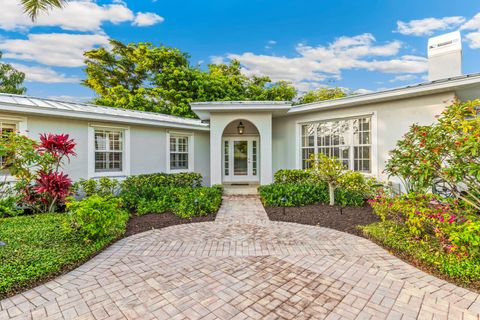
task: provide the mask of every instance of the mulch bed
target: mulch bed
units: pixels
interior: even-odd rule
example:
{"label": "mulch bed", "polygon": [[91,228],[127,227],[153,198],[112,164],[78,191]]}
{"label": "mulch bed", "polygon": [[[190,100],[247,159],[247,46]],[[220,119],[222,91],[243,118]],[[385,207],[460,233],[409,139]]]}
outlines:
{"label": "mulch bed", "polygon": [[280,207],[265,207],[266,211],[270,220],[276,221],[291,222],[302,224],[318,226],[330,228],[360,236],[363,236],[362,232],[355,227],[360,226],[364,226],[381,220],[373,212],[371,207],[367,205],[360,207],[347,207],[343,208],[339,206],[332,206],[321,204],[316,204],[299,207],[286,207],[284,216],[284,208]]}
{"label": "mulch bed", "polygon": [[154,229],[158,229],[176,225],[192,223],[214,221],[217,215],[213,214],[210,214],[206,216],[193,217],[189,219],[180,218],[170,212],[166,212],[161,214],[155,214],[155,213],[138,216],[132,215],[127,224],[126,231],[123,237],[127,237],[139,233],[147,231]]}

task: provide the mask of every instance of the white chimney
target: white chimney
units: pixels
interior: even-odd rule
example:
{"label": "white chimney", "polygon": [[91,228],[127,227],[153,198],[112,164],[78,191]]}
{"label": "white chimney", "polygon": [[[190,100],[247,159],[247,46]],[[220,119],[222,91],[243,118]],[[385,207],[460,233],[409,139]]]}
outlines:
{"label": "white chimney", "polygon": [[461,36],[459,31],[450,33],[431,38],[428,41],[428,63],[429,71],[428,75],[429,81],[444,79],[462,75],[462,51]]}

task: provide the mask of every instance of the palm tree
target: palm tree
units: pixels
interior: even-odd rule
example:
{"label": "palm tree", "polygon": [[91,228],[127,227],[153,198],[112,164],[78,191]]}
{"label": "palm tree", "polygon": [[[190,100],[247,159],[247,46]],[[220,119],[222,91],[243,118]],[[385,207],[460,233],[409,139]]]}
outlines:
{"label": "palm tree", "polygon": [[37,17],[40,12],[45,11],[51,10],[53,8],[60,8],[69,0],[21,0],[21,3],[23,7],[26,14],[34,21]]}

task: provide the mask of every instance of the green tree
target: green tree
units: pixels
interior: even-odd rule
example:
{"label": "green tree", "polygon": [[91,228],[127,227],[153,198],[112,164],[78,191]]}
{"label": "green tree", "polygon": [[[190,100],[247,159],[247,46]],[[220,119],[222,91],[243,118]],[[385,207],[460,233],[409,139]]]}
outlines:
{"label": "green tree", "polygon": [[33,22],[37,18],[39,13],[48,11],[54,8],[60,8],[64,6],[67,2],[67,0],[20,0],[23,7],[24,11],[31,19]]}
{"label": "green tree", "polygon": [[332,207],[335,203],[335,190],[339,185],[343,174],[345,169],[343,164],[336,158],[332,158],[320,153],[317,156],[313,155],[310,157],[311,166],[309,170],[321,181],[327,182],[329,187],[329,203]]}
{"label": "green tree", "polygon": [[[23,94],[26,92],[26,88],[22,86],[23,82],[25,78],[25,74],[15,69],[12,65],[5,63],[0,63],[0,92],[4,93],[19,94]],[[0,51],[0,60],[3,54]]]}
{"label": "green tree", "polygon": [[337,99],[340,98],[345,97],[348,95],[346,90],[338,87],[332,88],[325,88],[323,87],[318,89],[307,92],[300,97],[297,103],[302,104],[311,103],[320,101]]}
{"label": "green tree", "polygon": [[98,96],[94,102],[103,105],[131,109],[157,112],[188,117],[196,117],[190,108],[189,102],[208,101],[241,100],[292,100],[296,94],[296,90],[288,83],[283,81],[274,83],[267,77],[247,77],[241,71],[241,66],[239,62],[234,60],[227,64],[210,64],[207,70],[202,70],[196,66],[190,66],[189,55],[177,49],[163,46],[158,47],[148,43],[138,43],[124,44],[119,41],[110,40],[111,49],[100,48],[85,52],[85,58],[87,79],[83,81],[84,85],[94,90]]}

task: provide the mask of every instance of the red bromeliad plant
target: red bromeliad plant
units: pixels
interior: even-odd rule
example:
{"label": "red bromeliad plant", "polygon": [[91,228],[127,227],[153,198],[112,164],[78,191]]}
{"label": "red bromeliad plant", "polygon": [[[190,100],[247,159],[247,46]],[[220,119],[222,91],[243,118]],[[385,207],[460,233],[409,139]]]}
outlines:
{"label": "red bromeliad plant", "polygon": [[2,142],[6,149],[3,153],[8,155],[7,161],[9,165],[8,169],[12,175],[16,177],[18,181],[16,186],[22,196],[22,203],[34,211],[47,212],[54,212],[58,205],[62,205],[69,194],[72,182],[67,175],[60,171],[64,163],[65,159],[70,160],[71,157],[77,155],[74,151],[76,144],[67,134],[44,134],[40,135],[40,144],[24,135],[14,134],[6,138]]}
{"label": "red bromeliad plant", "polygon": [[32,188],[36,191],[40,198],[40,200],[46,207],[44,211],[53,212],[54,206],[58,203],[64,203],[65,199],[70,193],[70,189],[72,185],[72,181],[67,177],[69,176],[61,172],[52,172],[46,173],[41,171],[36,181],[36,185]]}

